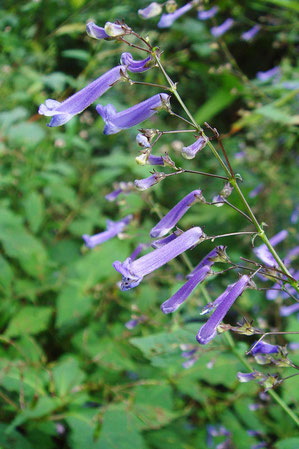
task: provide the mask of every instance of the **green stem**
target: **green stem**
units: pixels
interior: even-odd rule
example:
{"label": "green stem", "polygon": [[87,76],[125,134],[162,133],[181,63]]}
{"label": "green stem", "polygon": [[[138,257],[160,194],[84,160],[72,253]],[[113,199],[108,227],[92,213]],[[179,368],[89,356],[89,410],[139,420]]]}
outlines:
{"label": "green stem", "polygon": [[[229,181],[233,186],[238,194],[243,204],[247,210],[257,230],[259,235],[267,246],[271,253],[278,263],[283,272],[289,276],[290,275],[287,269],[272,246],[246,200],[238,184],[236,179],[232,177],[229,169],[224,162],[211,142],[208,140],[208,145],[215,156],[223,168],[229,179]],[[195,128],[204,135],[203,131],[190,112],[177,91],[176,85],[167,74],[155,50],[153,50],[153,55],[164,76],[169,84],[172,92],[180,104]],[[250,364],[236,349],[234,341],[231,335],[227,332],[223,335],[232,351],[245,367],[251,371],[254,371]],[[283,400],[279,397],[275,391],[269,389],[269,393],[272,397],[283,409],[295,423],[299,426],[299,419]],[[208,304],[211,301],[210,296],[205,286],[201,284],[200,288]],[[182,257],[190,270],[194,268],[187,255],[183,252]],[[299,288],[297,284],[298,292]]]}

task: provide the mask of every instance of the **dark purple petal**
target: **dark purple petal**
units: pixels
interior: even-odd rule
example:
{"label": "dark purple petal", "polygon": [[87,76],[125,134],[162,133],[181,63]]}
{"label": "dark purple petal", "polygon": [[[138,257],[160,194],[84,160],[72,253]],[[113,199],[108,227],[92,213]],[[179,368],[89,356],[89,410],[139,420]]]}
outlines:
{"label": "dark purple petal", "polygon": [[177,256],[200,242],[202,235],[202,231],[200,227],[194,227],[180,235],[176,239],[160,248],[156,249],[150,253],[149,253],[134,261],[129,258],[122,263],[118,261],[113,263],[114,268],[123,275],[121,289],[126,290],[130,289],[138,285],[144,276],[154,271],[164,265]]}
{"label": "dark purple petal", "polygon": [[165,236],[178,222],[182,217],[188,210],[196,201],[198,196],[201,196],[201,190],[199,189],[191,192],[187,195],[175,206],[160,220],[156,226],[154,226],[150,232],[150,236],[153,238],[157,238]]}
{"label": "dark purple petal", "polygon": [[181,16],[187,12],[193,7],[192,2],[190,2],[183,6],[184,7],[178,8],[175,12],[168,14],[162,14],[162,15],[159,22],[158,23],[158,28],[167,28],[171,26],[174,22],[176,20]]}
{"label": "dark purple petal", "polygon": [[250,373],[245,373],[239,372],[237,373],[237,377],[240,382],[248,382],[257,378],[262,377],[261,373],[257,372],[258,371],[254,371]]}
{"label": "dark purple petal", "polygon": [[260,354],[266,354],[279,353],[279,346],[270,344],[263,341],[261,341],[256,344],[253,344],[251,349],[247,352],[253,355]]}
{"label": "dark purple petal", "polygon": [[108,90],[115,82],[121,79],[121,74],[126,70],[125,66],[117,66],[105,73],[87,86],[70,97],[61,103],[55,100],[47,99],[44,104],[41,104],[38,111],[39,114],[47,116],[53,116],[48,126],[52,127],[59,126],[67,122],[75,115],[80,113],[89,106]]}
{"label": "dark purple petal", "polygon": [[211,31],[211,33],[214,37],[218,37],[223,35],[225,33],[231,28],[234,23],[234,20],[231,18],[227,18],[222,24],[216,27],[212,27],[210,31]]}
{"label": "dark purple petal", "polygon": [[177,310],[185,300],[189,297],[192,292],[197,286],[199,284],[207,277],[210,271],[210,266],[204,266],[193,275],[175,294],[161,305],[162,312],[166,314],[171,313]]}
{"label": "dark purple petal", "polygon": [[170,242],[178,237],[179,234],[175,233],[173,233],[168,236],[164,238],[157,240],[153,242],[152,242],[151,246],[155,249],[159,248]]}
{"label": "dark purple petal", "polygon": [[88,35],[88,36],[92,37],[96,39],[106,39],[111,37],[106,33],[104,28],[102,27],[97,26],[94,22],[88,22],[86,26],[86,31]]}
{"label": "dark purple petal", "polygon": [[146,71],[150,69],[149,64],[151,60],[151,56],[148,57],[143,60],[135,61],[132,55],[128,52],[124,52],[126,53],[122,53],[121,58],[120,60],[122,65],[126,66],[127,70],[128,70],[134,73],[140,73]]}
{"label": "dark purple petal", "polygon": [[129,321],[125,323],[125,327],[130,330],[134,329],[139,323],[140,322],[136,319],[133,319],[129,320]]}
{"label": "dark purple petal", "polygon": [[234,287],[229,290],[227,288],[227,293],[226,295],[208,320],[200,329],[196,337],[200,344],[207,344],[216,334],[217,328],[235,301],[243,292],[249,283],[250,279],[247,275],[243,275],[235,284]]}
{"label": "dark purple petal", "polygon": [[187,275],[187,279],[188,278],[192,277],[194,273],[200,269],[205,265],[208,265],[210,268],[214,263],[219,262],[226,262],[230,261],[226,253],[226,247],[224,246],[217,246],[206,255],[201,261],[193,270],[190,274]]}
{"label": "dark purple petal", "polygon": [[[267,247],[264,243],[262,245],[258,247],[253,250],[255,254],[261,261],[267,265],[272,266],[278,265],[277,264],[277,263]],[[282,230],[277,234],[270,239],[271,246],[275,246],[282,241],[287,237],[288,233],[286,230]]]}
{"label": "dark purple petal", "polygon": [[106,195],[105,194],[105,199],[110,202],[114,201],[119,195],[120,194],[122,193],[122,189],[120,188],[118,189],[117,189]]}
{"label": "dark purple petal", "polygon": [[169,95],[163,93],[161,94],[157,94],[150,98],[132,107],[120,112],[117,112],[112,104],[108,104],[107,106],[97,105],[96,110],[105,122],[104,134],[108,135],[117,133],[123,129],[127,129],[140,123],[149,118],[153,115],[158,112],[158,109],[162,108],[164,102],[168,102],[170,97]]}

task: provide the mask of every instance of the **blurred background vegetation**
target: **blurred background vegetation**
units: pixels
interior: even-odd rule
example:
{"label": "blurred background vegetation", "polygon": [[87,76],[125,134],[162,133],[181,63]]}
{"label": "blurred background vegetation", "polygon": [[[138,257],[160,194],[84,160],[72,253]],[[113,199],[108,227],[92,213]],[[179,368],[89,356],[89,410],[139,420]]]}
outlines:
{"label": "blurred background vegetation", "polygon": [[[220,182],[188,175],[171,177],[149,192],[129,194],[116,204],[107,202],[103,196],[111,191],[113,182],[147,177],[150,168],[137,166],[136,128],[111,136],[103,136],[103,123],[93,106],[60,128],[46,128],[47,119],[37,114],[38,107],[46,98],[63,99],[83,87],[118,63],[121,52],[130,50],[122,43],[92,40],[85,33],[85,23],[91,19],[101,26],[106,22],[124,18],[127,24],[140,33],[148,33],[152,43],[161,47],[169,74],[179,83],[180,93],[200,123],[206,121],[218,128],[234,168],[243,178],[243,189],[248,194],[262,183],[260,193],[249,201],[259,218],[268,224],[270,237],[282,229],[289,230],[289,237],[279,248],[282,256],[297,243],[296,229],[290,218],[298,200],[297,180],[299,108],[298,26],[299,4],[291,0],[223,0],[216,2],[221,10],[213,21],[198,21],[195,10],[182,17],[168,30],[158,30],[156,18],[145,22],[138,18],[137,10],[148,5],[149,1],[57,0],[5,1],[0,7],[0,90],[0,297],[0,449],[61,449],[204,449],[222,443],[223,435],[207,441],[207,425],[223,426],[232,434],[228,448],[247,449],[261,441],[276,449],[297,449],[299,445],[298,431],[279,406],[270,400],[259,400],[260,387],[256,384],[239,384],[235,374],[245,368],[226,347],[220,336],[200,353],[198,361],[189,369],[182,368],[182,345],[194,345],[196,332],[202,320],[198,312],[205,302],[197,290],[179,314],[163,316],[159,305],[176,291],[188,269],[180,259],[146,279],[138,288],[122,293],[117,286],[119,276],[112,267],[113,260],[124,260],[139,243],[148,241],[149,230],[157,221],[157,211],[164,213],[188,192],[200,186],[208,200],[222,189]],[[278,314],[281,297],[274,303],[266,301],[264,293],[249,290],[241,297],[226,321],[234,323],[244,315],[264,329],[298,330],[297,316],[282,318]],[[231,209],[199,205],[193,207],[180,223],[183,229],[198,224],[210,235],[249,229],[246,222]],[[222,174],[208,150],[193,161],[182,160],[179,149],[193,140],[190,135],[162,137],[157,148],[157,155],[167,150],[179,166]],[[100,99],[101,104],[113,103],[119,111],[159,92],[156,88],[120,83]],[[85,249],[81,236],[103,231],[107,219],[116,220],[130,213],[136,215],[123,240],[115,238],[92,250]],[[249,238],[216,240],[228,246],[228,254],[237,263],[240,256],[253,257]],[[295,410],[298,405],[299,385],[296,377],[284,383],[277,392]],[[178,120],[162,112],[144,125],[164,130],[181,127]],[[236,20],[235,26],[216,43],[209,30],[215,21],[219,24],[229,16]],[[227,274],[207,283],[208,290],[214,299],[237,275]],[[258,81],[255,73],[275,67],[280,66],[280,76],[265,82]],[[245,42],[239,36],[258,21],[263,28],[253,41]],[[194,264],[215,246],[206,241],[190,254]],[[154,70],[132,77],[139,80],[164,83],[162,76]],[[237,350],[244,353],[253,340],[239,337]],[[124,324],[136,316],[143,321],[133,329],[127,329]],[[297,338],[287,336],[274,341],[283,344]],[[292,360],[299,363],[298,351],[292,354]],[[247,433],[252,429],[261,433],[257,437]],[[173,99],[174,111],[181,112]],[[285,376],[288,369],[277,369]],[[239,205],[233,193],[231,201]],[[144,56],[133,51],[137,59]]]}

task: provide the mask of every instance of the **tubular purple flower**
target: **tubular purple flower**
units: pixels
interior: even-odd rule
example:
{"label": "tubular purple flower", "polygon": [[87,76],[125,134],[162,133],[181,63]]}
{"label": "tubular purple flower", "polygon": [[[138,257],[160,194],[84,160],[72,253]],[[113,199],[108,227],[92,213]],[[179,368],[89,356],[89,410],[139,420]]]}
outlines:
{"label": "tubular purple flower", "polygon": [[105,199],[110,202],[113,202],[119,195],[120,194],[122,193],[122,189],[120,188],[118,189],[117,189],[106,195],[105,194]]}
{"label": "tubular purple flower", "polygon": [[218,37],[223,35],[225,33],[231,28],[234,23],[234,21],[232,18],[228,18],[220,25],[216,27],[212,27],[210,31],[211,31],[211,33],[214,37]]}
{"label": "tubular purple flower", "polygon": [[160,94],[157,94],[150,98],[132,107],[120,112],[117,112],[112,104],[108,104],[107,106],[97,105],[96,110],[103,119],[105,123],[104,134],[108,135],[117,133],[123,129],[127,129],[138,124],[151,117],[169,101],[170,96],[164,93]]}
{"label": "tubular purple flower", "polygon": [[163,180],[166,176],[165,173],[161,172],[157,172],[147,178],[139,180],[135,180],[134,183],[135,187],[139,190],[143,191],[146,190],[151,187]]}
{"label": "tubular purple flower", "polygon": [[156,249],[150,253],[149,253],[134,261],[128,258],[122,263],[117,261],[112,264],[114,268],[123,275],[121,287],[122,290],[127,290],[136,287],[142,280],[144,276],[154,271],[167,263],[171,260],[200,242],[202,237],[203,233],[200,227],[193,227],[176,238],[176,239],[160,248]]}
{"label": "tubular purple flower", "polygon": [[249,283],[250,279],[247,275],[243,275],[235,284],[233,288],[230,290],[227,289],[227,293],[226,295],[208,320],[200,329],[196,337],[198,342],[201,344],[207,344],[216,334],[217,328],[235,301],[243,292]]}
{"label": "tubular purple flower", "polygon": [[115,190],[106,195],[105,194],[105,199],[110,202],[112,202],[116,200],[121,193],[123,193],[127,195],[134,189],[134,186],[132,182],[121,182],[119,183],[115,183]]}
{"label": "tubular purple flower", "polygon": [[132,30],[126,24],[114,23],[110,22],[106,22],[104,29],[108,36],[113,38],[121,36],[128,34],[130,34]]}
{"label": "tubular purple flower", "polygon": [[125,323],[125,327],[129,330],[131,330],[135,328],[139,323],[140,322],[136,319],[133,319],[129,320],[129,321]]}
{"label": "tubular purple flower", "polygon": [[84,239],[85,243],[88,248],[92,248],[114,237],[119,234],[125,229],[132,219],[134,215],[128,215],[119,221],[115,222],[111,221],[112,220],[107,220],[107,230],[103,232],[96,234],[92,236],[85,234],[81,237]]}
{"label": "tubular purple flower", "polygon": [[226,247],[224,246],[217,246],[206,255],[201,261],[193,270],[192,272],[187,275],[187,279],[188,279],[193,276],[194,273],[199,270],[204,266],[207,265],[210,267],[215,263],[218,262],[229,262],[229,259],[226,253]]}
{"label": "tubular purple flower", "polygon": [[201,197],[201,190],[199,189],[191,192],[187,195],[175,206],[158,222],[156,226],[154,226],[150,232],[150,236],[153,238],[157,238],[165,236],[178,222],[182,217],[197,200],[197,197]]}
{"label": "tubular purple flower", "polygon": [[175,294],[161,305],[162,312],[166,314],[171,313],[177,310],[185,300],[189,297],[192,292],[197,286],[199,284],[207,277],[210,272],[210,267],[207,265],[205,265],[192,276]]}
{"label": "tubular purple flower", "polygon": [[120,60],[121,64],[125,66],[126,66],[127,70],[128,70],[134,73],[139,73],[144,72],[150,69],[151,68],[148,64],[151,60],[151,56],[148,57],[143,60],[135,61],[132,55],[128,52],[124,52],[126,53],[122,53]]}
{"label": "tubular purple flower", "polygon": [[194,143],[189,146],[185,147],[182,148],[182,155],[187,159],[193,159],[199,151],[203,149],[206,145],[208,141],[208,138],[201,136],[194,142]]}
{"label": "tubular purple flower", "polygon": [[288,344],[289,349],[293,350],[296,351],[294,350],[299,350],[299,342],[292,342]]}
{"label": "tubular purple flower", "polygon": [[267,81],[272,78],[279,75],[280,73],[280,68],[277,66],[270,69],[267,71],[259,71],[256,76],[260,81]]}
{"label": "tubular purple flower", "polygon": [[144,134],[140,133],[139,132],[136,136],[136,140],[137,144],[143,148],[151,148],[151,145],[149,140]]}
{"label": "tubular purple flower", "polygon": [[53,116],[48,126],[53,127],[60,126],[70,120],[75,115],[80,113],[89,106],[108,90],[112,87],[112,85],[121,79],[122,73],[126,71],[125,66],[117,66],[105,73],[90,84],[67,99],[60,103],[57,100],[47,99],[44,104],[40,104],[38,112],[40,115]]}
{"label": "tubular purple flower", "polygon": [[[292,224],[296,224],[298,222],[299,218],[299,205],[296,205],[292,212],[290,219],[290,221]],[[298,87],[296,88],[299,88],[299,84],[298,82]]]}
{"label": "tubular purple flower", "polygon": [[258,25],[256,25],[254,26],[246,32],[244,32],[241,36],[242,39],[246,41],[250,41],[260,30],[261,27]]}
{"label": "tubular purple flower", "polygon": [[[295,259],[299,254],[299,246],[295,246],[297,247],[292,248],[288,253],[284,259],[284,263],[287,265],[290,265],[294,258]],[[299,277],[299,273],[298,271],[298,275]]]}
{"label": "tubular purple flower", "polygon": [[259,378],[264,377],[262,373],[255,371],[254,371],[250,373],[245,373],[239,372],[237,373],[237,377],[240,382],[248,382],[257,378]]}
{"label": "tubular purple flower", "polygon": [[162,14],[162,15],[159,22],[158,23],[158,28],[166,28],[171,27],[175,20],[176,20],[181,16],[190,10],[193,6],[192,2],[190,2],[178,9],[174,12],[169,14]]}
{"label": "tubular purple flower", "polygon": [[[267,265],[272,266],[278,265],[277,264],[277,263],[267,247],[264,243],[263,244],[253,250],[255,254],[261,261]],[[277,234],[270,239],[271,246],[275,246],[282,241],[288,236],[288,232],[286,230],[282,230]]]}
{"label": "tubular purple flower", "polygon": [[138,15],[141,17],[146,20],[161,14],[162,10],[162,5],[156,2],[151,2],[146,8],[138,10]]}
{"label": "tubular purple flower", "polygon": [[149,243],[140,243],[131,254],[130,257],[131,261],[134,261],[144,249],[148,248],[152,245]]}
{"label": "tubular purple flower", "polygon": [[219,306],[226,297],[228,294],[236,284],[237,283],[233,283],[233,284],[228,285],[227,289],[214,301],[206,305],[202,310],[200,314],[200,315],[204,315],[210,313],[210,312],[215,310],[217,306]]}
{"label": "tubular purple flower", "polygon": [[104,28],[102,27],[97,26],[94,22],[88,22],[86,26],[86,32],[88,35],[89,36],[96,39],[106,39],[111,37],[106,33]]}
{"label": "tubular purple flower", "polygon": [[270,344],[263,341],[261,341],[256,344],[253,344],[251,348],[248,352],[248,354],[256,355],[257,354],[268,354],[279,353],[279,346]]}
{"label": "tubular purple flower", "polygon": [[262,183],[261,183],[257,185],[254,189],[250,191],[248,196],[251,198],[255,198],[264,188],[264,184]]}
{"label": "tubular purple flower", "polygon": [[217,13],[219,9],[218,6],[215,6],[208,10],[199,11],[198,14],[198,19],[203,20],[207,20],[215,16]]}
{"label": "tubular purple flower", "polygon": [[182,363],[182,367],[185,369],[189,369],[190,368],[194,365],[197,360],[197,357],[191,357],[190,359],[185,361],[185,362]]}
{"label": "tubular purple flower", "polygon": [[289,306],[284,306],[280,307],[280,316],[284,316],[282,317],[288,316],[294,313],[299,312],[299,303],[296,303]]}
{"label": "tubular purple flower", "polygon": [[178,234],[175,232],[168,236],[159,240],[154,241],[151,245],[154,249],[159,248],[165,245],[178,237],[179,234]]}

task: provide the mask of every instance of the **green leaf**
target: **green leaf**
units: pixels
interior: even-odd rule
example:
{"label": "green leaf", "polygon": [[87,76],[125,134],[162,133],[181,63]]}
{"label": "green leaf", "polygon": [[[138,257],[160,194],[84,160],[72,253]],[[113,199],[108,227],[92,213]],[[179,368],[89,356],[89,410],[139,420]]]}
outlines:
{"label": "green leaf", "polygon": [[0,448],[3,449],[34,449],[33,447],[28,441],[22,434],[15,430],[11,432],[7,433],[8,427],[5,423],[0,423]]}
{"label": "green leaf", "polygon": [[37,232],[44,218],[44,204],[43,197],[36,192],[32,191],[24,198],[23,203],[25,212],[25,216],[29,224],[29,226],[32,232],[35,233]]}
{"label": "green leaf", "polygon": [[47,327],[53,311],[52,307],[36,306],[25,306],[14,316],[10,322],[5,334],[8,337],[15,337],[23,335],[24,333],[33,335],[44,331]]}
{"label": "green leaf", "polygon": [[62,327],[66,325],[73,325],[81,319],[91,310],[92,304],[92,297],[84,294],[79,291],[77,287],[68,286],[62,289],[57,299],[57,306],[56,325],[58,328]]}
{"label": "green leaf", "polygon": [[291,0],[265,0],[269,3],[275,4],[275,5],[290,9],[295,11],[299,12],[299,5],[297,1]]}
{"label": "green leaf", "polygon": [[0,286],[2,287],[6,290],[10,289],[11,284],[14,276],[11,266],[1,254],[0,255]]}
{"label": "green leaf", "polygon": [[55,388],[56,394],[60,397],[64,397],[72,393],[73,389],[80,386],[84,380],[85,376],[84,372],[79,368],[79,364],[77,360],[73,358],[68,358],[64,360],[57,363],[53,369],[53,377]]}
{"label": "green leaf", "polygon": [[281,440],[275,444],[275,449],[298,449],[299,445],[299,438],[293,437],[295,438],[289,438],[282,440]]}

